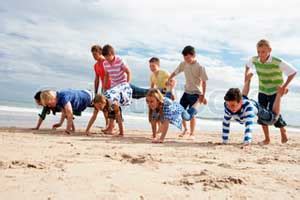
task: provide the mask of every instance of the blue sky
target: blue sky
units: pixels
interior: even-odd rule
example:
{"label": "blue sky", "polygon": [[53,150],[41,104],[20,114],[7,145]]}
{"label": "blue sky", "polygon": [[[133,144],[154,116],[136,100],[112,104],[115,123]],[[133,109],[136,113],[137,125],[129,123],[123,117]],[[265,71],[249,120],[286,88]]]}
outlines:
{"label": "blue sky", "polygon": [[[229,0],[225,1],[217,0],[204,1],[198,0],[183,1],[169,0],[160,1],[154,0],[150,1],[134,0],[123,1],[83,0],[45,0],[41,1],[35,0],[19,1],[11,0],[0,3],[0,73],[1,77],[0,86],[1,100],[10,100],[31,102],[33,94],[38,89],[47,87],[54,88],[91,88],[94,76],[92,67],[94,62],[90,54],[90,47],[94,44],[112,44],[120,55],[124,57],[131,68],[133,73],[133,82],[139,85],[147,86],[149,73],[148,63],[149,57],[156,56],[161,58],[162,67],[171,71],[178,65],[182,58],[180,52],[185,45],[192,45],[196,47],[199,62],[206,66],[209,77],[208,91],[238,87],[242,86],[242,79],[243,67],[249,57],[256,54],[255,45],[258,40],[264,38],[269,39],[273,47],[273,54],[282,57],[300,69],[300,26],[299,1],[289,0],[282,1],[272,0],[255,0],[249,1]],[[300,85],[298,78],[292,84],[291,91],[299,93]],[[179,78],[179,87],[183,88],[183,76]],[[258,85],[254,82],[254,88]]]}

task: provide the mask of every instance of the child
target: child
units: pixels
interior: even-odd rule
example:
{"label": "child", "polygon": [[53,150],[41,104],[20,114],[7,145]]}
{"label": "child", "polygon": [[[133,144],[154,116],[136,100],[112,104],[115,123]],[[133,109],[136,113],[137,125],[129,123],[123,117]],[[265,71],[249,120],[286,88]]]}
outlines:
{"label": "child", "polygon": [[[205,68],[198,63],[196,59],[196,53],[194,47],[190,46],[186,46],[182,52],[184,59],[170,76],[168,80],[169,81],[174,77],[180,73],[184,71],[185,79],[185,88],[184,93],[179,103],[185,108],[183,109],[191,108],[192,106],[197,107],[201,103],[206,104],[205,94],[206,90],[206,82],[208,79]],[[194,116],[190,121],[190,136],[193,140],[194,136],[194,131],[196,124],[196,120]],[[182,134],[180,135],[181,137],[188,133],[185,120],[183,122],[184,130]]]}
{"label": "child", "polygon": [[94,81],[94,90],[95,96],[98,92],[99,84],[99,77],[101,81],[101,84],[102,88],[106,88],[109,89],[110,87],[110,80],[108,80],[106,85],[104,87],[104,79],[105,73],[103,63],[105,60],[104,56],[102,54],[102,50],[101,46],[97,45],[95,45],[91,47],[91,50],[93,57],[96,61],[96,62],[94,65],[95,78]]}
{"label": "child", "polygon": [[[171,94],[168,91],[165,98],[162,94],[158,89],[154,88],[150,89],[146,97],[146,101],[148,105],[149,109],[149,122],[151,122],[153,143],[163,143],[168,130],[169,124],[170,123],[174,125],[181,130],[182,126],[182,119],[187,120],[187,121],[193,118],[196,113],[197,113],[196,109],[192,107],[187,111],[178,103],[170,99]],[[157,121],[161,121],[161,131],[162,133],[159,139],[156,138],[157,130]]]}
{"label": "child", "polygon": [[73,118],[73,114],[76,112],[79,115],[81,115],[81,112],[85,110],[87,107],[91,107],[92,103],[92,92],[85,90],[77,90],[69,89],[67,90],[57,91],[49,90],[43,91],[41,94],[41,101],[43,105],[52,108],[58,107],[62,112],[61,119],[59,123],[53,125],[53,128],[57,128],[61,126],[63,124],[65,117],[67,120],[67,126],[65,132],[69,134],[75,130],[72,130],[72,126],[74,126]]}
{"label": "child", "polygon": [[[115,108],[119,108],[119,106],[126,106],[131,104],[132,98],[132,89],[129,84],[130,79],[131,77],[131,73],[128,66],[124,62],[119,56],[116,56],[113,47],[109,45],[105,45],[103,48],[102,53],[106,60],[105,60],[103,64],[105,69],[104,86],[110,77],[111,83],[111,89],[106,88],[104,95],[108,99],[110,106]],[[124,136],[124,127],[123,122],[120,115],[116,115],[119,117],[117,119],[120,131],[119,136]]]}
{"label": "child", "polygon": [[169,72],[165,71],[167,70],[160,69],[160,62],[159,58],[153,57],[149,60],[149,66],[152,73],[150,77],[150,87],[153,88],[158,88],[164,95],[166,92],[166,85],[170,76]]}
{"label": "child", "polygon": [[[116,108],[113,110],[111,106],[109,106],[109,103],[105,96],[97,94],[94,99],[93,101],[93,105],[94,109],[93,114],[89,121],[88,125],[86,129],[86,134],[89,135],[90,133],[89,131],[91,127],[95,121],[100,110],[104,113],[105,118],[109,118],[110,123],[114,123],[114,119],[119,118],[115,115],[121,115],[121,112]],[[109,127],[113,125],[109,124],[108,127]]]}
{"label": "child", "polygon": [[224,144],[228,143],[229,136],[230,120],[232,118],[239,122],[241,124],[245,124],[244,141],[244,145],[249,145],[252,140],[252,133],[254,122],[255,116],[265,124],[271,125],[276,123],[279,119],[280,113],[280,103],[282,95],[287,92],[285,88],[279,87],[273,106],[272,110],[268,110],[261,106],[260,104],[253,100],[248,99],[247,95],[249,94],[250,80],[253,74],[248,74],[245,78],[245,82],[242,94],[238,88],[232,88],[228,90],[224,98],[225,102],[224,105],[225,111],[224,109],[223,130],[222,138]]}
{"label": "child", "polygon": [[[281,88],[286,89],[295,76],[297,72],[295,68],[291,65],[283,60],[278,58],[271,55],[271,51],[272,51],[270,43],[266,40],[260,40],[257,44],[257,50],[258,56],[252,57],[246,65],[246,70],[245,74],[250,73],[255,70],[257,73],[259,81],[259,88],[258,101],[261,106],[270,110],[272,109],[276,96],[276,92],[278,87],[283,87]],[[286,123],[280,115],[278,121],[274,125],[275,127],[280,128],[281,136],[281,142],[285,143],[288,141],[285,127]],[[269,144],[270,142],[269,130],[268,125],[263,123],[258,119],[258,123],[262,125],[262,127],[265,137],[264,141],[262,141],[262,144]],[[283,73],[288,77],[284,83]]]}
{"label": "child", "polygon": [[[46,106],[44,106],[42,111],[40,115],[39,113],[39,118],[37,124],[35,128],[32,128],[32,130],[38,130],[40,127],[42,123],[45,119],[47,114],[50,114],[51,110],[54,116],[56,113],[57,112],[61,112],[61,110],[60,109],[56,107],[54,108],[50,108]],[[38,91],[35,95],[34,98],[37,105],[42,106],[41,99],[40,95],[42,91]]]}

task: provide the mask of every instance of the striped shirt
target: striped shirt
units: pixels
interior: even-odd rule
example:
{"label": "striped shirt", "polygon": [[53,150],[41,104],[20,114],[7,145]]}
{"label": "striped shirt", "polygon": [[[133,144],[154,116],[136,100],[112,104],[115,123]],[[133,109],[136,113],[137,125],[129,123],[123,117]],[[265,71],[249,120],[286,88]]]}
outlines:
{"label": "striped shirt", "polygon": [[224,108],[223,131],[222,138],[224,143],[227,143],[229,138],[230,126],[230,121],[233,117],[233,119],[241,124],[245,124],[244,139],[244,143],[250,143],[252,140],[252,134],[255,116],[257,115],[258,111],[257,103],[254,101],[247,98],[249,97],[243,96],[241,110],[235,113],[231,112],[227,107],[225,102],[224,104]]}
{"label": "striped shirt", "polygon": [[125,73],[125,71],[127,68],[126,64],[125,63],[120,57],[116,56],[115,57],[112,63],[107,62],[109,61],[104,61],[103,65],[111,80],[111,87],[114,87],[123,83],[127,82],[127,77]]}
{"label": "striped shirt", "polygon": [[246,64],[250,69],[255,70],[256,70],[258,76],[259,82],[259,92],[263,93],[267,95],[272,95],[276,93],[277,91],[278,86],[282,85],[284,81],[283,79],[283,75],[284,73],[287,77],[288,76],[293,74],[298,71],[290,64],[283,60],[275,57],[272,57],[271,54],[265,63],[261,62],[259,57],[258,56],[252,57],[248,63]]}

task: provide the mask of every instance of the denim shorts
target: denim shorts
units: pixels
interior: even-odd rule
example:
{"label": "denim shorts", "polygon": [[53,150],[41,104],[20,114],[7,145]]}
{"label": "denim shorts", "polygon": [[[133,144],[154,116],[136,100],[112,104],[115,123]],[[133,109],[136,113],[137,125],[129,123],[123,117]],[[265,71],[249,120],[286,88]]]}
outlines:
{"label": "denim shorts", "polygon": [[[276,94],[271,95],[267,95],[262,93],[259,93],[258,96],[258,102],[261,107],[270,111],[272,111],[274,102],[276,97]],[[278,128],[281,128],[287,125],[285,121],[283,119],[281,115],[279,115],[277,120],[276,122],[272,124],[268,124],[263,121],[259,117],[257,123],[263,125],[273,125]]]}

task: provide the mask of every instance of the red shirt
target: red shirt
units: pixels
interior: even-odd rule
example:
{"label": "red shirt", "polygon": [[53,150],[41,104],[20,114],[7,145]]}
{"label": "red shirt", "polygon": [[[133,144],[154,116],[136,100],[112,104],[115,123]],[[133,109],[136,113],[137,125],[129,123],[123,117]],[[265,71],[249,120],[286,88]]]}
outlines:
{"label": "red shirt", "polygon": [[97,61],[94,66],[94,69],[96,76],[100,77],[101,82],[102,84],[102,88],[109,89],[111,84],[110,78],[108,81],[106,87],[104,87],[104,79],[105,73],[104,66],[103,64],[104,60],[102,61]]}

